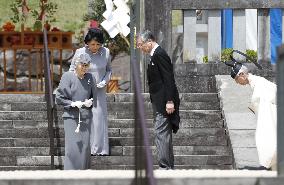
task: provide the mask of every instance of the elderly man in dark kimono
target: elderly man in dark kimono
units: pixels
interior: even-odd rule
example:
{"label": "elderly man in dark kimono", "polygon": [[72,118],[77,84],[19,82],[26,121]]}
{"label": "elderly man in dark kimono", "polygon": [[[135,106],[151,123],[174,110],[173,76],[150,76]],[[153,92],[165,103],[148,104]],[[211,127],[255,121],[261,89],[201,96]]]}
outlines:
{"label": "elderly man in dark kimono", "polygon": [[79,170],[88,169],[91,167],[90,154],[90,134],[92,115],[92,106],[96,106],[96,82],[94,78],[90,73],[86,73],[89,67],[91,59],[87,54],[84,53],[77,55],[75,59],[74,59],[76,67],[75,71],[69,72],[64,73],[61,79],[56,95],[56,103],[63,106],[64,108],[63,118],[64,122],[65,142],[65,149],[64,170]]}

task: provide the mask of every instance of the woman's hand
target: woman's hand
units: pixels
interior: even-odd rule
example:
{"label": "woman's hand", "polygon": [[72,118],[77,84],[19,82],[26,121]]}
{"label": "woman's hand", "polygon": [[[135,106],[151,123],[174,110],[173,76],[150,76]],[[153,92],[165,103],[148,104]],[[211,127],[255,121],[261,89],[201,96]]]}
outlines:
{"label": "woman's hand", "polygon": [[81,109],[84,103],[80,101],[76,101],[71,103],[71,107],[76,107],[80,109],[80,107]]}
{"label": "woman's hand", "polygon": [[99,88],[102,88],[106,86],[106,82],[107,81],[103,80],[101,82],[97,84],[98,89]]}

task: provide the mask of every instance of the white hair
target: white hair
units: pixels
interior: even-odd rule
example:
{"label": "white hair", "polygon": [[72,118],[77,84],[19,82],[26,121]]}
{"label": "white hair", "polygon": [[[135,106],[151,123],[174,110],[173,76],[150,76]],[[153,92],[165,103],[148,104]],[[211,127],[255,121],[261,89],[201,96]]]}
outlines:
{"label": "white hair", "polygon": [[74,56],[74,59],[75,65],[82,64],[83,63],[88,64],[92,61],[91,60],[90,56],[86,53],[79,53],[78,55]]}

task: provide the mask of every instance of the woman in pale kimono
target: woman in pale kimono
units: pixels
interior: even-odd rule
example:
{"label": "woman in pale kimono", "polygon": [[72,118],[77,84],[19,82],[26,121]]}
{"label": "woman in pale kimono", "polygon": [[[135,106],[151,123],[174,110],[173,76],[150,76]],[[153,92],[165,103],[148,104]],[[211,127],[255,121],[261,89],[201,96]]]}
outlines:
{"label": "woman in pale kimono", "polygon": [[88,55],[81,53],[74,58],[75,70],[74,72],[68,72],[64,73],[62,77],[58,88],[56,94],[56,103],[63,106],[64,108],[63,118],[64,122],[65,143],[65,147],[64,170],[79,170],[88,169],[91,167],[90,154],[90,134],[92,119],[92,107],[96,107],[96,82],[94,78],[90,73],[86,73],[89,67],[90,63],[90,59]]}
{"label": "woman in pale kimono", "polygon": [[277,109],[276,98],[277,86],[273,83],[262,77],[251,74],[245,66],[237,62],[232,68],[231,73],[232,78],[234,78],[236,82],[241,85],[249,85],[252,89],[252,93],[250,109],[256,114],[257,120],[256,132],[255,134],[256,146],[259,158],[260,165],[268,169],[271,168],[274,170],[276,169],[276,165],[277,133]]}
{"label": "woman in pale kimono", "polygon": [[[90,139],[91,145],[91,155],[109,155],[109,147],[108,130],[107,113],[106,90],[106,85],[109,81],[111,77],[111,61],[110,52],[108,48],[102,46],[104,42],[103,33],[100,29],[94,28],[90,28],[84,39],[85,45],[84,47],[77,49],[74,56],[75,56],[79,53],[85,53],[89,55],[91,59],[91,62],[89,72],[93,74],[97,82],[97,107],[93,107],[92,111],[93,113],[93,121],[91,131],[91,135]],[[72,60],[71,65],[69,71],[74,71],[74,60]]]}

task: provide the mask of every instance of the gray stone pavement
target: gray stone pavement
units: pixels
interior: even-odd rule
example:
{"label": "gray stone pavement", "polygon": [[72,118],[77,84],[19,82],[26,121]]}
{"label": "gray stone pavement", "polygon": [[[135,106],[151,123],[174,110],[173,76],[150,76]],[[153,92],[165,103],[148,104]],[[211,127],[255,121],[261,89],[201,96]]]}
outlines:
{"label": "gray stone pavement", "polygon": [[218,90],[219,97],[221,102],[221,105],[225,119],[225,122],[227,125],[234,155],[236,168],[243,168],[247,166],[252,167],[256,167],[260,166],[259,164],[257,150],[256,152],[255,139],[256,117],[248,108],[252,92],[250,86],[243,86],[236,84],[234,80],[228,75],[216,75],[216,83]]}
{"label": "gray stone pavement", "polygon": [[[16,180],[23,179],[21,180],[27,179],[40,180],[55,179],[53,180],[62,179],[133,179],[135,176],[135,170],[46,170],[48,171],[41,170],[36,171],[0,171],[0,180]],[[154,170],[154,176],[159,179],[172,178],[214,178],[218,177],[223,178],[240,178],[238,177],[246,178],[250,177],[255,178],[261,178],[259,177],[269,178],[276,177],[277,173],[274,171],[256,170],[258,171],[250,170]]]}
{"label": "gray stone pavement", "polygon": [[[51,171],[12,171],[0,172],[0,185],[79,185],[135,185],[134,181],[135,171],[129,170],[77,170],[79,171],[71,170],[69,171],[57,170]],[[270,171],[228,170],[155,170],[154,175],[158,185],[209,185],[275,185],[283,185],[283,178],[276,178],[276,172]]]}

